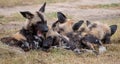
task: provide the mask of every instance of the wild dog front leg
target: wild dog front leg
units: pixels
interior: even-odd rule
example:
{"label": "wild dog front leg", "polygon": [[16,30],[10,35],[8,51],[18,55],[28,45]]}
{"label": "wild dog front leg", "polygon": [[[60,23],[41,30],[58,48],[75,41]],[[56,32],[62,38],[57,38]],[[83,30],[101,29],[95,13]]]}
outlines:
{"label": "wild dog front leg", "polygon": [[70,42],[68,37],[63,35],[59,36],[60,41],[59,42],[59,47],[61,47],[65,49],[69,49],[71,47],[68,46],[69,42]]}
{"label": "wild dog front leg", "polygon": [[[91,50],[93,50],[91,51],[97,55],[99,54],[95,49],[92,43],[83,41],[81,42],[86,45],[88,49],[89,48]],[[85,51],[90,52],[88,50]]]}

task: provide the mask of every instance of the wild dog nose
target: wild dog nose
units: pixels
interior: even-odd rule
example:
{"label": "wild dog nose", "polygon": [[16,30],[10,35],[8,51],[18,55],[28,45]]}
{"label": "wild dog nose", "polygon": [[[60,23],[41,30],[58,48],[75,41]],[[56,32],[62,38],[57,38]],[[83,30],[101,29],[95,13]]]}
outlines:
{"label": "wild dog nose", "polygon": [[43,44],[43,48],[48,49],[49,47],[49,45],[47,44]]}
{"label": "wild dog nose", "polygon": [[48,32],[48,27],[44,29],[43,32],[46,32],[44,33]]}
{"label": "wild dog nose", "polygon": [[43,32],[48,32],[48,30],[44,30]]}
{"label": "wild dog nose", "polygon": [[44,40],[46,41],[43,41],[43,48],[45,49],[49,49],[50,47],[48,40]]}
{"label": "wild dog nose", "polygon": [[43,45],[42,50],[45,51],[49,50],[50,47],[48,46],[44,46]]}

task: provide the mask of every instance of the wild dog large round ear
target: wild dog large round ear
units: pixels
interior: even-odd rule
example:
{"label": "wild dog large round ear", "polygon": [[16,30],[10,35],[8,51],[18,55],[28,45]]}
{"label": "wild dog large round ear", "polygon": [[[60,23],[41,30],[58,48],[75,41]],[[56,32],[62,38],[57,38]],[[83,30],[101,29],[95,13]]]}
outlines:
{"label": "wild dog large round ear", "polygon": [[80,27],[84,22],[85,21],[81,20],[79,21],[73,25],[72,29],[74,30],[72,31],[75,31],[79,29]]}
{"label": "wild dog large round ear", "polygon": [[58,21],[61,23],[64,23],[66,21],[67,17],[61,12],[57,12]]}
{"label": "wild dog large round ear", "polygon": [[111,25],[110,27],[109,25],[111,32],[111,36],[115,33],[117,29],[117,25]]}
{"label": "wild dog large round ear", "polygon": [[30,19],[34,17],[34,16],[31,12],[27,11],[20,11],[21,15],[27,19]]}
{"label": "wild dog large round ear", "polygon": [[40,10],[38,11],[45,12],[46,2],[40,7],[42,8],[38,9]]}
{"label": "wild dog large round ear", "polygon": [[87,20],[86,23],[87,26],[91,24],[91,22]]}

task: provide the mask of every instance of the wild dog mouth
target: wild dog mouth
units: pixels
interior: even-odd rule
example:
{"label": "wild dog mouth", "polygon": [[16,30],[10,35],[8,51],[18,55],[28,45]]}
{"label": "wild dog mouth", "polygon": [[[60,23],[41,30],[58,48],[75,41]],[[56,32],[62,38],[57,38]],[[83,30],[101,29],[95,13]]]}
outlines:
{"label": "wild dog mouth", "polygon": [[37,32],[37,36],[41,37],[42,35],[42,33],[39,29]]}

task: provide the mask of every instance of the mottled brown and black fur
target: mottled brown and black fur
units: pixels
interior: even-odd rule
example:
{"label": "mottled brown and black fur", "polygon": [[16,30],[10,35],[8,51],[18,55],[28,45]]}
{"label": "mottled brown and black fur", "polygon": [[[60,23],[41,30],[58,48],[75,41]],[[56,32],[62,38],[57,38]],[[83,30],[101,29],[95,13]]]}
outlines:
{"label": "mottled brown and black fur", "polygon": [[43,40],[39,38],[44,38],[44,37],[48,30],[47,21],[45,18],[44,14],[46,3],[42,4],[44,5],[39,9],[39,11],[34,12],[36,13],[32,13],[28,11],[22,11],[20,12],[25,19],[26,17],[26,21],[25,24],[21,30],[20,28],[20,32],[19,30],[16,34],[13,34],[13,35],[9,37],[5,37],[0,40],[4,43],[6,43],[13,46],[14,44],[14,46],[18,46],[24,48],[28,48],[23,50],[30,50],[28,49],[33,48],[37,47],[32,45],[40,44],[38,45],[41,46],[42,46],[41,40]]}
{"label": "mottled brown and black fur", "polygon": [[95,22],[91,23],[90,21],[87,21],[87,25],[89,30],[88,29],[88,33],[93,35],[99,39],[104,43],[110,43],[110,39],[112,35],[116,32],[117,28],[117,25],[113,25],[109,26],[106,24],[101,23],[99,22]]}
{"label": "mottled brown and black fur", "polygon": [[68,19],[67,18],[62,12],[57,12],[58,21],[57,19],[57,21],[53,23],[52,28],[54,30],[61,34],[66,34],[67,32],[71,32],[72,30],[72,26],[74,23],[72,20]]}

